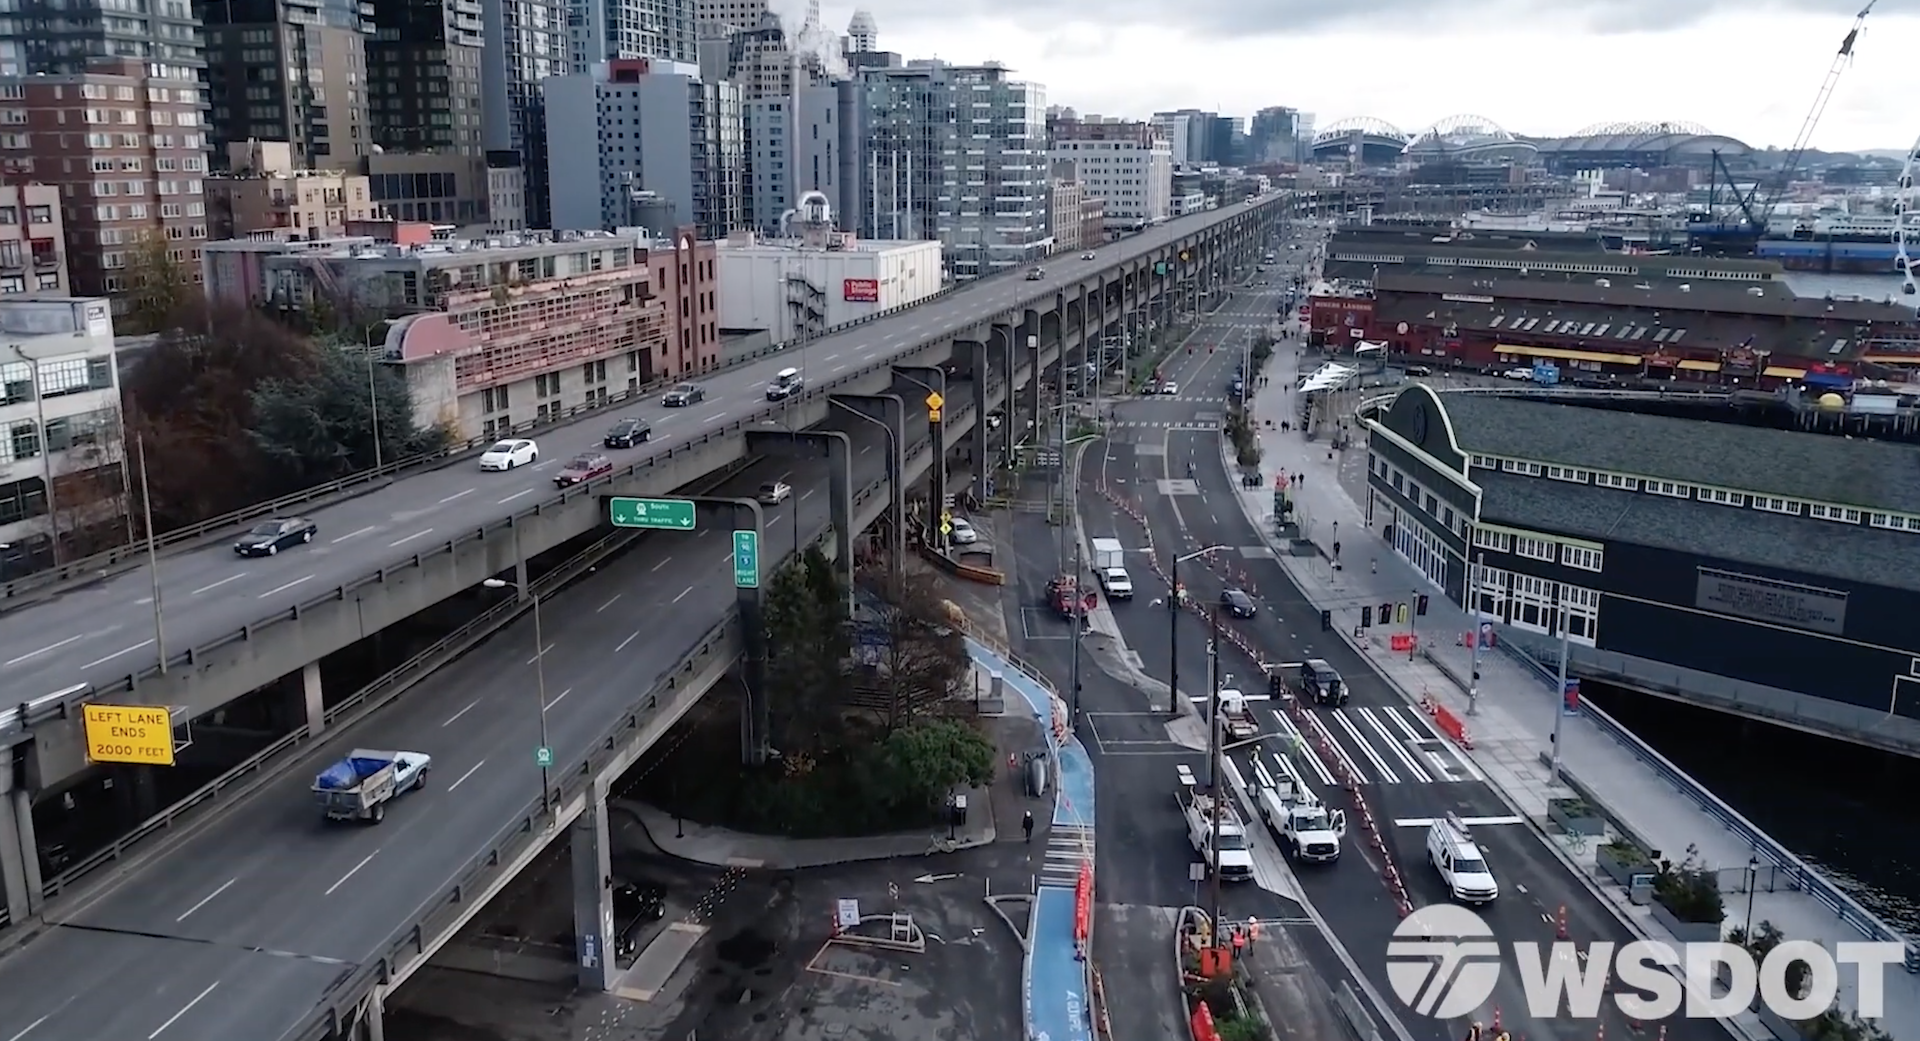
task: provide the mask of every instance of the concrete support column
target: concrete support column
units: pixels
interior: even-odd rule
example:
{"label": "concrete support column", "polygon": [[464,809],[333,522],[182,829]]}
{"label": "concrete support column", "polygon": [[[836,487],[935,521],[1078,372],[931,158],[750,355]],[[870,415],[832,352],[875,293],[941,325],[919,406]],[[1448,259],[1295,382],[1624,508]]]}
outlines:
{"label": "concrete support column", "polygon": [[317,659],[303,667],[301,677],[306,726],[310,737],[318,737],[326,727],[324,696],[320,664]]}
{"label": "concrete support column", "polygon": [[9,923],[21,923],[32,913],[28,895],[27,881],[15,805],[12,795],[13,774],[9,752],[5,769],[0,769],[0,897],[4,897],[0,905],[5,910]]}
{"label": "concrete support column", "polygon": [[1002,405],[1004,416],[1002,427],[1002,464],[1010,469],[1014,466],[1013,458],[1016,430],[1019,424],[1018,389],[1016,378],[1018,353],[1015,345],[1019,334],[1015,326],[997,323],[991,326],[989,339],[996,342],[996,348],[1004,362]]}
{"label": "concrete support column", "polygon": [[1041,402],[1041,389],[1043,370],[1040,359],[1041,327],[1040,315],[1029,309],[1025,313],[1020,332],[1022,339],[1021,348],[1025,350],[1029,361],[1028,399],[1031,428],[1037,444],[1042,432],[1040,418],[1043,414]]}
{"label": "concrete support column", "polygon": [[[42,910],[44,882],[39,859],[33,814],[32,792],[24,787],[14,787],[9,797],[13,812],[11,839],[17,846],[21,861],[20,872],[25,889],[25,903],[28,913],[37,914]],[[0,835],[0,845],[5,843],[7,836]]]}
{"label": "concrete support column", "polygon": [[892,517],[888,529],[890,569],[896,573],[905,563],[905,483],[903,479],[905,453],[904,406],[898,394],[877,395],[835,395],[832,400],[868,421],[868,425],[879,424],[888,432],[885,461]]}
{"label": "concrete support column", "polygon": [[[955,349],[967,351],[969,358],[968,363],[973,374],[973,402],[975,415],[971,438],[971,450],[975,464],[971,491],[975,498],[983,500],[987,497],[988,476],[992,466],[988,426],[990,369],[987,345],[979,341],[957,341]],[[1003,379],[1009,378],[1010,374],[1003,374]]]}
{"label": "concrete support column", "polygon": [[614,909],[611,894],[612,880],[608,810],[604,792],[596,784],[581,815],[571,824],[570,833],[578,987],[584,992],[605,992],[612,990],[616,978]]}
{"label": "concrete support column", "polygon": [[[903,405],[925,413],[929,423],[929,439],[932,456],[929,467],[930,506],[925,537],[926,544],[943,550],[946,545],[945,537],[940,531],[940,516],[945,507],[947,478],[945,423],[933,421],[933,413],[925,401],[936,393],[943,401],[946,396],[946,379],[944,369],[926,366],[894,366],[894,389],[901,394]],[[945,411],[955,404],[944,403],[941,412],[944,420]]]}
{"label": "concrete support column", "polygon": [[[737,607],[740,617],[743,648],[740,669],[747,700],[742,720],[742,760],[747,766],[758,767],[766,763],[770,749],[770,703],[765,681],[767,646],[764,618],[764,552],[762,548],[751,585],[740,584],[741,575],[736,573]],[[736,533],[750,531],[756,534],[758,546],[765,547],[764,515],[756,499],[734,500],[733,529]],[[605,829],[603,808],[602,836]]]}
{"label": "concrete support column", "polygon": [[[750,454],[818,459],[823,457],[827,460],[829,520],[834,542],[835,567],[850,592],[853,572],[853,547],[852,486],[850,436],[842,430],[808,430],[791,432],[748,431],[747,438]],[[799,516],[800,508],[796,499],[793,514],[796,532],[794,550],[796,555],[800,549]]]}

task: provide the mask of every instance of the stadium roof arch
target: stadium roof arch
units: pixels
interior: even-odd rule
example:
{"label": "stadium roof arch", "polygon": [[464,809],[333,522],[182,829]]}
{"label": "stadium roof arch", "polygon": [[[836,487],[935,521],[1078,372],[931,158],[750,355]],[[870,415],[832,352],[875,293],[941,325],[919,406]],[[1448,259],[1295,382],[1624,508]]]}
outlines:
{"label": "stadium roof arch", "polygon": [[1534,139],[1542,160],[1550,166],[1574,167],[1706,165],[1713,153],[1718,152],[1725,158],[1743,158],[1754,152],[1750,145],[1731,137],[1717,134],[1696,123],[1678,121],[1599,123],[1567,137]]}
{"label": "stadium roof arch", "polygon": [[1316,132],[1312,144],[1312,154],[1317,159],[1346,156],[1357,138],[1363,163],[1384,165],[1394,162],[1409,142],[1410,136],[1392,124],[1374,117],[1360,116],[1337,120]]}
{"label": "stadium roof arch", "polygon": [[1536,143],[1518,138],[1487,117],[1463,114],[1441,120],[1414,136],[1404,148],[1405,157],[1416,162],[1508,162],[1524,164],[1533,161],[1539,151]]}

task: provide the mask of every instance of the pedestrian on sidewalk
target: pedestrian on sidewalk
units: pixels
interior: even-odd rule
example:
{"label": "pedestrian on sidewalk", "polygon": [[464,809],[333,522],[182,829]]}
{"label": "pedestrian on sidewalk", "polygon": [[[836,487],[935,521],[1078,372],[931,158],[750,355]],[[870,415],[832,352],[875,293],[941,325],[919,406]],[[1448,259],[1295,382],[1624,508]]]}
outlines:
{"label": "pedestrian on sidewalk", "polygon": [[1025,842],[1030,844],[1035,823],[1031,809],[1023,812],[1022,827]]}

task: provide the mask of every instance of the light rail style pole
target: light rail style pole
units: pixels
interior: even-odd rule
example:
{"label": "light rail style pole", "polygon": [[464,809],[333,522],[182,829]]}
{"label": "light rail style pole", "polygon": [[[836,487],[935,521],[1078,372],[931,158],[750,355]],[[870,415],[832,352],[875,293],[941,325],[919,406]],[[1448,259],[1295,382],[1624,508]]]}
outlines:
{"label": "light rail style pole", "polygon": [[1551,738],[1550,761],[1550,785],[1557,786],[1561,783],[1563,725],[1567,712],[1566,698],[1570,641],[1567,628],[1568,614],[1565,601],[1566,587],[1564,583],[1557,585],[1556,594],[1557,620],[1559,625],[1560,651],[1554,702],[1554,721]]}
{"label": "light rail style pole", "polygon": [[1169,681],[1170,694],[1169,713],[1176,716],[1180,713],[1179,693],[1177,680],[1179,667],[1178,646],[1178,612],[1181,606],[1182,593],[1178,576],[1180,564],[1215,551],[1226,549],[1225,545],[1212,545],[1171,559],[1169,569],[1169,588],[1167,600],[1169,623],[1170,670]]}
{"label": "light rail style pole", "polygon": [[1470,620],[1473,626],[1471,653],[1471,669],[1468,692],[1469,700],[1467,711],[1468,716],[1477,715],[1478,684],[1480,679],[1482,650],[1482,622],[1483,616],[1480,609],[1479,582],[1484,566],[1484,554],[1477,551],[1469,568],[1468,588]]}
{"label": "light rail style pole", "polygon": [[[831,395],[828,400],[831,406],[839,408],[848,414],[880,428],[885,436],[888,452],[885,469],[887,477],[897,494],[904,476],[900,470],[904,463],[900,446],[895,443],[893,428],[887,422],[856,409]],[[904,579],[904,532],[907,519],[902,515],[891,518],[895,533],[889,539],[889,585],[896,599],[902,594]],[[895,494],[892,501],[900,501],[900,495]]]}
{"label": "light rail style pole", "polygon": [[482,581],[482,587],[493,589],[515,589],[518,596],[531,598],[535,640],[536,693],[538,700],[539,748],[548,752],[540,764],[543,813],[550,815],[554,812],[551,795],[551,771],[548,720],[548,703],[544,673],[544,654],[546,649],[543,633],[541,597],[525,586],[518,586],[505,580],[488,578]]}

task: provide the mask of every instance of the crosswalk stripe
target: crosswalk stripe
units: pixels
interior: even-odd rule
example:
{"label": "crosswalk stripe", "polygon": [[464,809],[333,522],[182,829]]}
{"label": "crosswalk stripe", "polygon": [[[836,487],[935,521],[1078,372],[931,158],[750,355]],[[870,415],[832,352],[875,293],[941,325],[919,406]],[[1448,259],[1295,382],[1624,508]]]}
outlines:
{"label": "crosswalk stripe", "polygon": [[[1330,788],[1337,783],[1337,773],[1351,773],[1360,784],[1439,784],[1477,778],[1477,774],[1451,745],[1444,742],[1415,710],[1398,706],[1351,706],[1309,709],[1303,726],[1281,710],[1273,711],[1278,728],[1310,753],[1295,763],[1308,774],[1306,779]],[[1450,757],[1458,763],[1436,762],[1436,757]],[[1322,748],[1323,741],[1334,761],[1328,762]]]}

